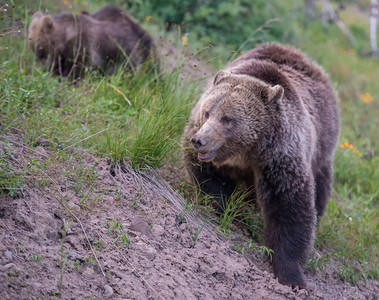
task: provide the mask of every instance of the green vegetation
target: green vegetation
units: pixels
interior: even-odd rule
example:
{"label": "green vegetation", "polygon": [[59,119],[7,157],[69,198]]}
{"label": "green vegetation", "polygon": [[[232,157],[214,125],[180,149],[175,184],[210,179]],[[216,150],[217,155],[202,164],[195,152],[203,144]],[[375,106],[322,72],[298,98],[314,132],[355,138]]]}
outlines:
{"label": "green vegetation", "polygon": [[[171,30],[176,30],[179,26],[183,33],[188,33],[193,36],[196,40],[200,39],[204,44],[209,43],[229,48],[230,49],[237,48],[247,40],[256,29],[269,20],[276,19],[276,16],[285,9],[279,0],[270,2],[262,0],[255,1],[241,0],[225,0],[221,1],[207,0],[173,0],[169,1],[157,0],[151,0],[143,1],[133,0],[129,1],[131,10],[138,16],[151,16],[153,20],[156,19],[161,26]],[[277,22],[268,27],[267,31],[261,32],[259,36],[255,36],[255,39],[265,40],[282,37],[287,34],[286,27],[282,22]],[[244,50],[248,49],[254,44],[255,40],[250,40],[244,46]]]}
{"label": "green vegetation", "polygon": [[[254,1],[253,5],[248,1],[201,1],[202,5],[192,5],[194,1],[127,1],[131,11],[149,31],[168,37],[182,43],[182,35],[188,33],[188,45],[183,43],[189,52],[199,53],[203,49],[208,49],[204,57],[218,67],[225,65],[228,60],[259,42],[275,40],[293,44],[307,53],[328,71],[339,94],[342,119],[341,145],[336,151],[334,193],[328,208],[328,214],[320,221],[316,243],[317,250],[326,254],[309,260],[309,268],[321,271],[334,261],[340,266],[340,276],[352,281],[379,277],[379,212],[379,149],[378,136],[379,86],[376,81],[379,76],[378,60],[366,56],[369,51],[369,20],[360,10],[368,10],[368,1],[342,1],[347,8],[339,14],[357,40],[353,46],[335,24],[325,24],[318,18],[306,18],[304,1]],[[179,78],[180,69],[169,73],[160,74],[147,68],[131,73],[120,69],[114,75],[103,77],[91,72],[83,81],[74,85],[64,79],[53,77],[43,70],[27,47],[26,29],[33,12],[39,9],[57,12],[55,1],[5,1],[10,5],[1,7],[0,68],[0,197],[22,191],[25,174],[11,167],[12,153],[5,136],[11,131],[20,132],[29,146],[38,146],[41,138],[49,141],[57,159],[63,159],[71,147],[82,148],[99,157],[109,158],[114,162],[129,160],[134,167],[142,168],[147,165],[157,168],[170,161],[179,165],[180,137],[191,109],[201,92],[195,88],[199,83],[184,82]],[[225,232],[235,216],[250,227],[254,239],[247,248],[258,248],[267,253],[271,251],[255,244],[261,242],[262,221],[256,210],[245,212],[240,208],[242,195],[237,196],[230,204],[229,213],[222,216],[220,222]],[[92,183],[97,180],[96,173],[83,167],[67,172],[68,176],[73,176],[76,192],[82,196],[82,204],[88,201]],[[100,0],[90,2],[78,1],[60,1],[60,7],[78,12],[82,9],[93,11],[108,3]],[[115,221],[109,227],[109,233],[121,247],[129,243],[121,224]],[[172,22],[171,32],[165,33],[165,22]],[[61,266],[63,275],[66,259],[62,250]],[[44,168],[37,162],[31,162],[31,168]],[[202,228],[198,228],[194,236],[195,245]],[[116,1],[124,9],[126,1]],[[133,204],[138,206],[138,199],[134,199]],[[209,43],[215,47],[208,48]]]}
{"label": "green vegetation", "polygon": [[241,220],[245,208],[247,207],[249,199],[249,191],[247,190],[237,189],[230,197],[225,205],[224,210],[220,217],[220,226],[223,231],[226,232],[229,230],[229,227],[232,222],[236,220]]}
{"label": "green vegetation", "polygon": [[[130,241],[125,232],[125,231],[124,227],[120,221],[113,220],[108,222],[107,227],[108,225],[108,235],[112,237],[114,243],[120,248],[125,246],[125,245],[129,246],[130,242]],[[100,244],[96,244],[97,247]]]}
{"label": "green vegetation", "polygon": [[4,149],[0,148],[0,196],[2,196],[5,192],[12,196],[22,191],[24,184],[24,178],[25,174],[23,172],[13,169],[11,164],[8,162],[11,158],[11,149],[6,140],[4,144],[5,145]]}

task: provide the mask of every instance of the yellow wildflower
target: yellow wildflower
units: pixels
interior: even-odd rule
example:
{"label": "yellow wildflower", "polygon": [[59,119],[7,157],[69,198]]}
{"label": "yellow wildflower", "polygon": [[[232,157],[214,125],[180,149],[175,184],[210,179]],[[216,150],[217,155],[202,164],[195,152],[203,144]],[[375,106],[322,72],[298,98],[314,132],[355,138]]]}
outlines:
{"label": "yellow wildflower", "polygon": [[63,0],[63,4],[66,6],[69,4],[68,0]]}
{"label": "yellow wildflower", "polygon": [[351,144],[347,142],[346,142],[340,145],[341,150],[342,149],[344,148],[351,149],[352,149],[354,154],[356,154],[360,157],[364,156],[363,155],[363,154],[359,152],[358,148],[352,144]]}
{"label": "yellow wildflower", "polygon": [[354,55],[355,52],[354,49],[350,49],[352,48],[348,49],[348,53],[351,55]]}
{"label": "yellow wildflower", "polygon": [[146,19],[147,22],[150,22],[152,18],[151,16],[147,16]]}
{"label": "yellow wildflower", "polygon": [[182,35],[182,45],[184,46],[188,46],[188,36],[184,35],[183,37]]}
{"label": "yellow wildflower", "polygon": [[363,93],[365,94],[360,94],[359,96],[361,100],[365,103],[369,103],[374,101],[374,97],[369,93]]}

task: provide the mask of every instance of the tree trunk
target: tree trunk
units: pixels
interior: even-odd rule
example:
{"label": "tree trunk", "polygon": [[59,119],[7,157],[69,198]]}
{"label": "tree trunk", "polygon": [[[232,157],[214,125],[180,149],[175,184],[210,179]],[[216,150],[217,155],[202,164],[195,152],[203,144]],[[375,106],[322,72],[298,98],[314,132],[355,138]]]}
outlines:
{"label": "tree trunk", "polygon": [[315,17],[315,0],[306,0],[306,12],[308,17],[312,19]]}
{"label": "tree trunk", "polygon": [[371,52],[373,57],[377,57],[378,56],[377,37],[377,28],[378,8],[378,1],[376,0],[371,0],[371,4],[370,23],[370,36],[371,48]]}

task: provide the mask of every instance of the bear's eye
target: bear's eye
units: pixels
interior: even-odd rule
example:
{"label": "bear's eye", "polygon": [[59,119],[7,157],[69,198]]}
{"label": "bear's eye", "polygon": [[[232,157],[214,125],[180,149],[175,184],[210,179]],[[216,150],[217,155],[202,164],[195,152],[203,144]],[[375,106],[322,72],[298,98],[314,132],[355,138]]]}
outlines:
{"label": "bear's eye", "polygon": [[228,117],[229,116],[225,116],[221,118],[221,123],[226,124],[230,124],[232,122],[232,118]]}
{"label": "bear's eye", "polygon": [[209,117],[209,113],[207,110],[204,115],[205,119],[208,119]]}

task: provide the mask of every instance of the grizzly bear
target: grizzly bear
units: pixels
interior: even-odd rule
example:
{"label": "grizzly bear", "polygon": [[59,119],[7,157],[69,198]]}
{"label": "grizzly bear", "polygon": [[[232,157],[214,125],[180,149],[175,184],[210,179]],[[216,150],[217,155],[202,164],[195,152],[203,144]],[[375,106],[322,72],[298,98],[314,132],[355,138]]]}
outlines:
{"label": "grizzly bear", "polygon": [[[107,6],[91,15],[94,19],[101,21],[105,21],[114,22],[120,24],[124,26],[130,30],[129,36],[135,35],[138,39],[136,42],[135,50],[135,54],[137,62],[140,63],[144,62],[149,56],[153,54],[154,46],[153,40],[149,34],[126,12],[114,6]],[[157,57],[152,57],[155,59]]]}
{"label": "grizzly bear", "polygon": [[330,81],[322,69],[301,52],[289,46],[274,43],[262,45],[242,55],[217,74],[194,108],[184,132],[182,141],[184,162],[189,175],[193,182],[199,184],[201,191],[214,196],[220,205],[224,205],[226,200],[233,192],[238,184],[243,183],[254,190],[254,195],[263,211],[266,243],[269,248],[273,250],[272,263],[274,273],[280,283],[302,288],[306,287],[302,269],[314,241],[317,219],[324,214],[331,193],[333,178],[333,162],[335,149],[339,133],[339,113],[337,105],[337,98]]}
{"label": "grizzly bear", "polygon": [[45,15],[40,12],[34,13],[29,29],[29,45],[36,55],[38,60],[47,67],[52,70],[54,75],[76,78],[82,77],[86,67],[92,67],[100,70],[105,73],[112,74],[116,65],[124,63],[134,67],[146,61],[153,46],[151,37],[125,12],[115,7],[106,7],[91,15],[84,13],[77,15],[63,13],[54,15]]}

